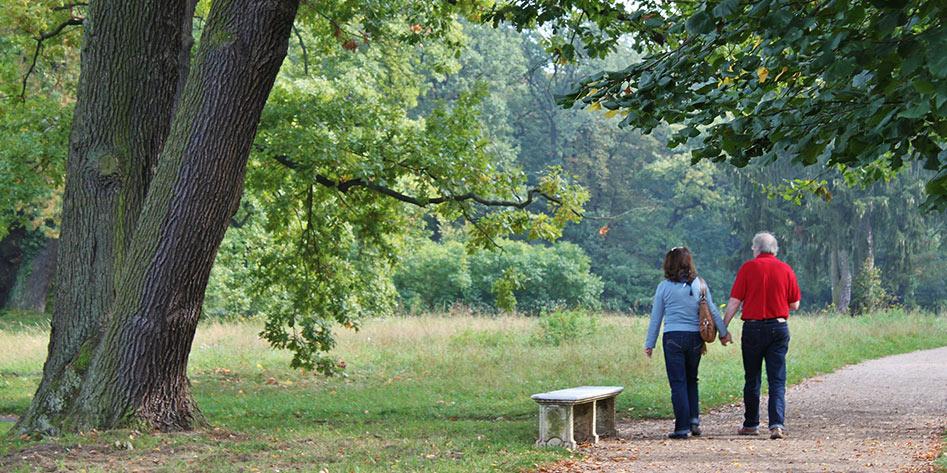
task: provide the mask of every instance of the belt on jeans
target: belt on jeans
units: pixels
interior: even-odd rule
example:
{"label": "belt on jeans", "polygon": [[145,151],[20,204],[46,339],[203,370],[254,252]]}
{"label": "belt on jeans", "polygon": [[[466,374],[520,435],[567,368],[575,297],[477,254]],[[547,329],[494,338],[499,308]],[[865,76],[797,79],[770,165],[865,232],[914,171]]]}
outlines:
{"label": "belt on jeans", "polygon": [[758,320],[754,319],[750,320],[744,320],[743,323],[785,323],[788,319],[781,317],[777,318],[773,318]]}

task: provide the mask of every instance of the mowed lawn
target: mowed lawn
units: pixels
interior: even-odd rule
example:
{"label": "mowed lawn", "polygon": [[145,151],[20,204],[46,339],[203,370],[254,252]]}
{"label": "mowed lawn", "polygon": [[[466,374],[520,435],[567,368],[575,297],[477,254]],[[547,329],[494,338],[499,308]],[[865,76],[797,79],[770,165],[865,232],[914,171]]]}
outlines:
{"label": "mowed lawn", "polygon": [[[618,385],[626,387],[616,404],[622,419],[671,417],[670,402],[660,347],[651,361],[642,352],[648,317],[596,316],[596,332],[556,345],[541,341],[537,318],[430,315],[367,320],[359,332],[340,330],[335,354],[346,364],[346,376],[329,378],[289,368],[290,354],[273,350],[257,337],[259,322],[204,321],[199,329],[192,349],[189,373],[200,407],[214,427],[201,432],[170,434],[127,431],[87,432],[39,441],[24,441],[10,434],[0,441],[0,471],[271,472],[275,471],[350,472],[416,471],[422,472],[519,471],[570,456],[568,450],[535,448],[538,409],[529,394],[581,385]],[[865,359],[947,345],[947,316],[895,311],[860,317],[804,314],[792,317],[788,367],[790,384]],[[10,430],[10,418],[26,409],[42,369],[48,334],[42,321],[12,322],[0,321],[0,433]],[[742,368],[738,344],[723,347],[714,343],[701,365],[701,401],[706,409],[740,400],[742,389]],[[733,323],[735,339],[739,339],[740,323]]]}

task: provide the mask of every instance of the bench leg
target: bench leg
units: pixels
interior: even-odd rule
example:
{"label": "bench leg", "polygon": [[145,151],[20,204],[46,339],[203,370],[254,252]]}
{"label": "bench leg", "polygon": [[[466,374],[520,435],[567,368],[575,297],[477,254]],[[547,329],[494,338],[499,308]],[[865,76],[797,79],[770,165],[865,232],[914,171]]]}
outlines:
{"label": "bench leg", "polygon": [[576,448],[576,442],[574,438],[574,426],[573,406],[567,405],[543,404],[540,407],[540,427],[539,438],[535,445],[543,447],[550,446],[560,446],[571,449]]}
{"label": "bench leg", "polygon": [[601,437],[617,436],[615,403],[616,397],[611,398],[603,399],[596,401],[596,434]]}
{"label": "bench leg", "polygon": [[598,439],[596,426],[597,422],[596,416],[597,412],[595,407],[596,401],[593,401],[584,403],[573,405],[574,419],[574,437],[576,442],[581,443],[589,443],[593,444],[597,443]]}

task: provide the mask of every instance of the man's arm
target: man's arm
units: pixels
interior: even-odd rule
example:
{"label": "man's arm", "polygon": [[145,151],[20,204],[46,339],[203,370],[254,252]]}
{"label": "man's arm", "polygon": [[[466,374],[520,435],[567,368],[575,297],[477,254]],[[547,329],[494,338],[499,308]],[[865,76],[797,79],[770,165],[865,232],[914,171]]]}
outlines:
{"label": "man's arm", "polygon": [[734,316],[742,303],[742,300],[731,297],[729,300],[725,310],[724,324],[728,327],[731,320]]}
{"label": "man's arm", "polygon": [[797,301],[790,303],[789,304],[789,309],[790,311],[797,310],[800,306],[800,301],[797,300]]}

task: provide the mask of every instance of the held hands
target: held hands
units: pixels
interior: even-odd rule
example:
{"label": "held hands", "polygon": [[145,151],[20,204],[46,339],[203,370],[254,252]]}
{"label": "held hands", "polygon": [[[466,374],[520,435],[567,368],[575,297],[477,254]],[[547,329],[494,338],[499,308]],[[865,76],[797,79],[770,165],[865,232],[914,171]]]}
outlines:
{"label": "held hands", "polygon": [[652,358],[652,354],[653,350],[652,348],[645,348],[644,351],[647,356],[649,359]]}
{"label": "held hands", "polygon": [[721,336],[719,339],[722,345],[725,346],[729,343],[733,343],[731,334],[728,332],[726,336]]}

